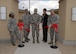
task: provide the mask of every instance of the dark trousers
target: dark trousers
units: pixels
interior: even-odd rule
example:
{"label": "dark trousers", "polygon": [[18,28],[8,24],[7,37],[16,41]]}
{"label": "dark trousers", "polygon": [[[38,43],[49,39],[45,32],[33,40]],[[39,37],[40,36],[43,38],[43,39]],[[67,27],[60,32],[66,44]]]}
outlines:
{"label": "dark trousers", "polygon": [[43,41],[46,42],[47,42],[47,34],[48,28],[46,28],[44,27],[48,25],[43,25]]}

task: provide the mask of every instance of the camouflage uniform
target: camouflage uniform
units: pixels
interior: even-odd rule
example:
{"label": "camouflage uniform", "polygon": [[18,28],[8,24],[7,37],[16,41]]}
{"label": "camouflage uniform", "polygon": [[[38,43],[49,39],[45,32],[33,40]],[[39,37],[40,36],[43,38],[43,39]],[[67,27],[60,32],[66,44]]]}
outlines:
{"label": "camouflage uniform", "polygon": [[[51,24],[51,25],[56,23],[57,25],[59,22],[59,17],[56,13],[55,15],[50,15],[48,18],[48,25]],[[50,32],[51,42],[53,42],[54,33],[54,29],[52,27],[50,30],[51,34]],[[57,41],[57,38],[58,32],[55,32],[56,36],[55,40],[56,39]]]}
{"label": "camouflage uniform", "polygon": [[18,38],[20,41],[20,37],[18,32],[18,28],[16,23],[16,19],[14,18],[9,18],[8,23],[8,29],[10,33],[12,43],[16,42],[15,41],[15,34],[17,39]]}
{"label": "camouflage uniform", "polygon": [[38,14],[32,14],[31,22],[32,24],[32,31],[33,43],[35,43],[35,32],[36,30],[37,41],[39,44],[39,25],[41,22],[41,16]]}
{"label": "camouflage uniform", "polygon": [[[30,16],[32,15],[28,14],[24,14],[22,18],[23,18],[24,26],[24,32],[25,41],[29,42],[27,41],[28,39],[29,32],[27,31],[28,30],[30,30]],[[26,31],[25,29],[27,29]]]}

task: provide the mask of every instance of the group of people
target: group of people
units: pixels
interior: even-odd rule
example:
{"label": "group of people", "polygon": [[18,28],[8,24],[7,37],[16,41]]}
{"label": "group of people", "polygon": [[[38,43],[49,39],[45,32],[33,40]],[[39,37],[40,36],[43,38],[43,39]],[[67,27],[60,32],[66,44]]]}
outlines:
{"label": "group of people", "polygon": [[[28,37],[28,36],[30,32],[30,25],[32,26],[32,30],[31,31],[32,31],[33,43],[35,43],[35,31],[36,33],[37,41],[36,39],[37,43],[41,43],[39,41],[39,24],[42,23],[43,31],[43,37],[42,41],[45,42],[47,42],[47,35],[48,29],[49,27],[51,32],[50,33],[51,40],[49,44],[53,43],[54,30],[55,29],[51,26],[54,25],[56,26],[57,24],[58,27],[59,20],[59,16],[56,14],[54,9],[53,9],[49,11],[50,13],[50,15],[49,15],[45,12],[47,12],[47,9],[45,8],[43,9],[43,13],[41,17],[37,12],[38,11],[36,7],[34,10],[34,13],[32,14],[29,13],[28,9],[25,9],[24,14],[22,17],[22,19],[19,19],[19,22],[17,24],[16,20],[15,15],[12,11],[9,15],[8,26],[8,30],[10,34],[11,38],[12,45],[16,46],[15,45],[15,37],[21,42],[23,43],[31,41],[30,40]],[[22,32],[23,36],[23,38],[20,37],[22,36],[20,32]],[[56,37],[58,34],[58,32],[56,32]],[[22,40],[24,37],[25,40],[24,41]],[[57,29],[56,27],[55,31]],[[57,39],[56,40],[57,42]],[[55,24],[56,24],[56,25],[55,25]]]}

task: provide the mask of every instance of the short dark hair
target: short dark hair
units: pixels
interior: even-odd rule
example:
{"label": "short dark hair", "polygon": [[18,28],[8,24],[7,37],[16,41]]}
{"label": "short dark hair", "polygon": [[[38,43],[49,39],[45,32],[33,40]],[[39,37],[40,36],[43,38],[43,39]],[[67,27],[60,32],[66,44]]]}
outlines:
{"label": "short dark hair", "polygon": [[21,19],[19,19],[19,22],[23,22],[23,20]]}
{"label": "short dark hair", "polygon": [[47,11],[47,9],[45,8],[42,10]]}
{"label": "short dark hair", "polygon": [[12,14],[9,14],[9,17],[12,17]]}

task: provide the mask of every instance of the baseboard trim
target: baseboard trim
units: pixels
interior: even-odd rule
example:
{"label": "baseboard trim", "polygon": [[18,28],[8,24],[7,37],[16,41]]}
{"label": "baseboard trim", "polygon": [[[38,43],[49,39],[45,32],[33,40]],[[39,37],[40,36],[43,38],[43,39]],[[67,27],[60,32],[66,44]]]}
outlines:
{"label": "baseboard trim", "polygon": [[[65,45],[76,45],[76,41],[70,40],[65,40],[62,38],[60,37],[62,36],[57,36],[57,40],[61,43]],[[11,40],[9,39],[3,39],[1,40],[0,38],[0,43],[11,43]]]}
{"label": "baseboard trim", "polygon": [[11,40],[9,39],[0,39],[0,43],[11,43]]}
{"label": "baseboard trim", "polygon": [[71,40],[64,40],[62,37],[58,36],[57,38],[59,42],[60,42],[65,45],[76,45],[76,39],[75,41]]}

